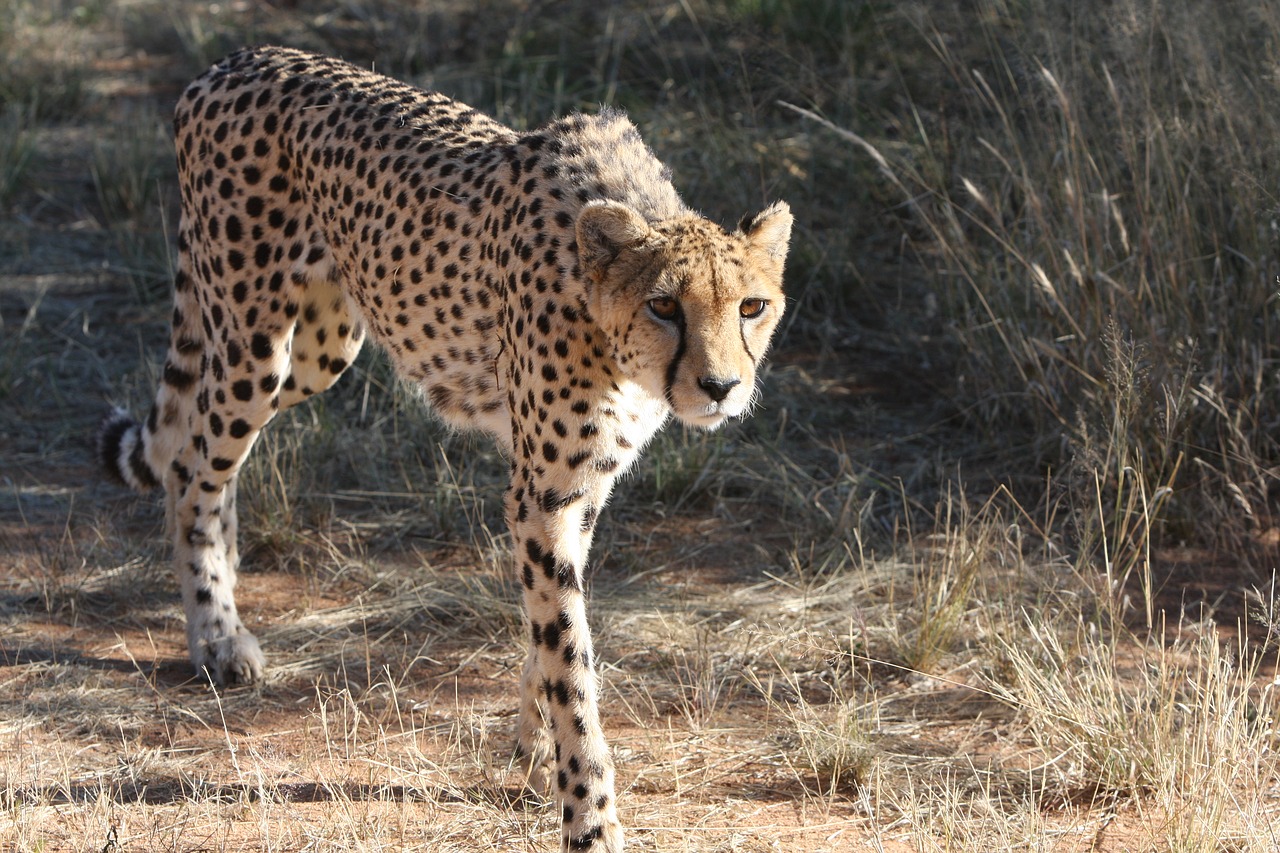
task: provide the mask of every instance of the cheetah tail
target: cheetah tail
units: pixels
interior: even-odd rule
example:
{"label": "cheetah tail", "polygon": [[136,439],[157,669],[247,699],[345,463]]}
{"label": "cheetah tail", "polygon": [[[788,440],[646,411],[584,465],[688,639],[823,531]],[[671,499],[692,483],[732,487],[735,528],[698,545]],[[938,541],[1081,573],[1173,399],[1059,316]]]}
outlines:
{"label": "cheetah tail", "polygon": [[113,479],[138,491],[147,491],[159,485],[159,477],[147,462],[143,438],[143,425],[133,419],[129,413],[117,407],[103,421],[97,434],[97,446],[98,458],[105,472]]}

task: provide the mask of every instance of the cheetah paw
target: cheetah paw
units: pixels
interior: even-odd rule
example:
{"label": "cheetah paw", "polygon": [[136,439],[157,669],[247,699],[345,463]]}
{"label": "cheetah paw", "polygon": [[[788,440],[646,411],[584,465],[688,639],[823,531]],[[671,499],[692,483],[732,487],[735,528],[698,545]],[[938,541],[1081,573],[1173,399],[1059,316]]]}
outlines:
{"label": "cheetah paw", "polygon": [[566,851],[590,851],[590,853],[623,853],[624,845],[624,832],[619,822],[614,818],[576,835],[571,833],[564,836],[562,849]]}
{"label": "cheetah paw", "polygon": [[518,767],[528,794],[538,801],[550,802],[554,792],[552,785],[554,766],[547,751],[536,747],[527,749],[518,744],[514,756],[514,762]]}
{"label": "cheetah paw", "polygon": [[265,670],[265,658],[256,639],[251,633],[244,632],[239,634],[199,640],[193,646],[193,660],[197,673],[202,673],[217,685],[228,686],[233,684],[246,685],[261,681]]}

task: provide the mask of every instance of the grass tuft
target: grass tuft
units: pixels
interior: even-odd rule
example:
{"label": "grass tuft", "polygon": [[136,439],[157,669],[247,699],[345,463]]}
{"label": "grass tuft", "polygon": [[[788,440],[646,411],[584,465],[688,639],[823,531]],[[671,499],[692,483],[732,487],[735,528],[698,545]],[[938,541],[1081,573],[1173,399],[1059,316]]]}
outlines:
{"label": "grass tuft", "polygon": [[20,108],[11,106],[0,112],[0,205],[7,205],[27,183],[37,150],[34,121]]}
{"label": "grass tuft", "polygon": [[23,0],[4,0],[0,5],[0,108],[25,110],[32,119],[60,122],[80,111],[90,99],[89,73],[84,63],[82,48],[87,35],[79,18],[65,15],[61,3],[50,4]]}
{"label": "grass tuft", "polygon": [[993,688],[1014,706],[1046,760],[1035,772],[1050,780],[1066,800],[1101,802],[1138,796],[1173,815],[1184,815],[1177,836],[1201,838],[1191,849],[1217,849],[1203,845],[1226,832],[1240,816],[1255,813],[1240,806],[1259,795],[1273,768],[1270,756],[1275,747],[1273,691],[1271,685],[1256,686],[1265,659],[1274,660],[1274,650],[1252,648],[1243,641],[1237,649],[1224,648],[1212,630],[1175,640],[1163,632],[1136,649],[1093,631],[1084,624],[1046,628],[1040,620],[1028,618],[1020,635],[1022,642],[1002,646],[1015,678]]}

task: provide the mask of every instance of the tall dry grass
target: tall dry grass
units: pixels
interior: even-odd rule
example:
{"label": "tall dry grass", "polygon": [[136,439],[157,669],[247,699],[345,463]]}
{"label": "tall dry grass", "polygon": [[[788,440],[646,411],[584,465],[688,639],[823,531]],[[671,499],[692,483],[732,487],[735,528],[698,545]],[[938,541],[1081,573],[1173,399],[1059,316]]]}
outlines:
{"label": "tall dry grass", "polygon": [[[1276,179],[1275,40],[1280,34],[1280,17],[1271,6],[1243,3],[1209,6],[1195,2],[1076,4],[982,2],[977,4],[931,4],[893,18],[893,27],[930,51],[931,75],[917,55],[899,67],[909,108],[901,141],[889,142],[801,111],[844,137],[851,158],[870,160],[900,201],[899,216],[913,255],[932,272],[928,287],[955,347],[954,402],[989,438],[1008,448],[996,463],[1019,471],[1046,465],[1074,496],[1077,541],[1087,550],[1099,550],[1106,535],[1124,538],[1135,514],[1159,515],[1166,541],[1194,541],[1242,556],[1272,526],[1271,481],[1278,448],[1268,424],[1278,414],[1273,335],[1277,273]],[[1143,507],[1131,502],[1136,487],[1157,502]],[[1104,484],[1102,505],[1094,505],[1094,479]]]}

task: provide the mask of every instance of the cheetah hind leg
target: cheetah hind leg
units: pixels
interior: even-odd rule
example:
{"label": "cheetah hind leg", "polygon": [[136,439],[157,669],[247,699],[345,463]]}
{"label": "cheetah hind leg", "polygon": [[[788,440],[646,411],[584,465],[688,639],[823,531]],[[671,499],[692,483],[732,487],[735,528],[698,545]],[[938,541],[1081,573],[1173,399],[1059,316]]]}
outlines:
{"label": "cheetah hind leg", "polygon": [[252,684],[262,680],[266,662],[256,637],[245,627],[238,614],[233,592],[236,585],[238,556],[228,542],[228,533],[234,536],[234,478],[211,494],[190,489],[176,501],[175,567],[179,578],[187,624],[189,654],[195,669],[217,685]]}
{"label": "cheetah hind leg", "polygon": [[[243,628],[243,623],[233,629],[241,632],[199,641],[190,651],[198,672],[204,672],[218,684],[251,684],[262,680],[266,664],[265,657],[255,636]],[[221,537],[226,557],[226,576],[231,590],[235,587],[240,563],[236,500],[238,474],[227,479],[222,496]]]}
{"label": "cheetah hind leg", "polygon": [[549,734],[543,708],[539,700],[540,684],[535,653],[531,648],[522,673],[516,751],[515,756],[522,769],[528,790],[535,796],[549,800],[554,797],[552,782],[555,763],[554,746]]}

